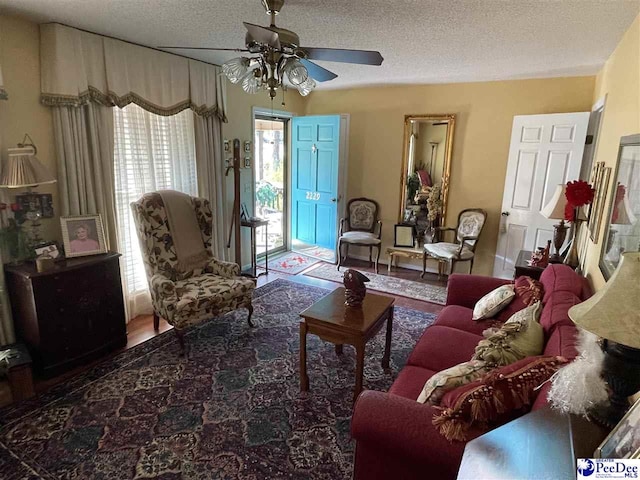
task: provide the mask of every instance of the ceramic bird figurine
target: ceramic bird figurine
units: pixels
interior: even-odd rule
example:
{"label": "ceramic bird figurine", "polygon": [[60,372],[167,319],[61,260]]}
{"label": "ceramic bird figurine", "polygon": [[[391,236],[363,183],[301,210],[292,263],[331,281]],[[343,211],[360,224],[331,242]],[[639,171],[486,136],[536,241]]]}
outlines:
{"label": "ceramic bird figurine", "polygon": [[360,272],[352,269],[349,269],[345,271],[343,278],[343,282],[345,286],[345,305],[357,308],[361,307],[366,293],[366,287],[365,283],[370,281],[370,279]]}

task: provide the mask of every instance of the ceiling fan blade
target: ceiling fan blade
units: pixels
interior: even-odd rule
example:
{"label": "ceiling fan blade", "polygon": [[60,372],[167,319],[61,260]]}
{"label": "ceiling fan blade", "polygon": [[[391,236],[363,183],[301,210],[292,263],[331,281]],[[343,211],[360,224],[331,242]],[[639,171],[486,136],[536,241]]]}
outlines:
{"label": "ceiling fan blade", "polygon": [[331,80],[337,77],[338,75],[308,60],[304,59],[300,59],[300,60],[306,68],[310,76],[316,81],[323,82]]}
{"label": "ceiling fan blade", "polygon": [[381,65],[384,59],[380,53],[376,51],[360,50],[338,49],[307,47],[301,47],[307,54],[307,59],[322,61],[330,61],[348,63],[370,65]]}
{"label": "ceiling fan blade", "polygon": [[269,45],[276,49],[280,49],[281,46],[278,33],[273,31],[268,28],[253,24],[243,22],[244,25],[253,39],[261,43]]}
{"label": "ceiling fan blade", "polygon": [[202,47],[180,46],[159,46],[155,48],[162,49],[178,49],[197,50],[220,51],[246,52],[250,51],[246,49],[228,48],[216,48]]}

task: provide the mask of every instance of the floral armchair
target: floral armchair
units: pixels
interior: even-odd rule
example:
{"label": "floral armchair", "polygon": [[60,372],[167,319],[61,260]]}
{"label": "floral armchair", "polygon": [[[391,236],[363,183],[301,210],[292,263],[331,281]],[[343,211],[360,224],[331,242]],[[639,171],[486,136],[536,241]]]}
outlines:
{"label": "floral armchair", "polygon": [[[255,283],[252,279],[240,276],[240,269],[237,264],[218,260],[212,256],[203,268],[189,271],[179,271],[177,257],[168,223],[166,210],[161,196],[157,191],[143,195],[141,199],[131,204],[152,299],[154,311],[154,329],[159,329],[159,317],[163,318],[174,327],[182,348],[184,351],[184,330],[189,326],[236,309],[245,308],[249,311],[248,323],[252,327],[251,316],[253,312],[252,297]],[[212,243],[212,214],[209,201],[205,199],[192,197],[192,202],[200,228],[205,250],[210,251]]]}
{"label": "floral armchair", "polygon": [[[377,247],[377,255],[375,261],[375,270],[378,274],[378,263],[380,255],[382,222],[378,220],[379,209],[378,203],[373,200],[362,197],[349,200],[347,207],[348,217],[341,219],[337,245],[338,271],[348,255],[349,245],[365,246],[369,248],[369,262],[372,263],[372,253],[373,247]],[[341,254],[343,245],[346,246],[346,251],[343,259]]]}
{"label": "floral armchair", "polygon": [[451,274],[457,262],[470,261],[469,273],[472,273],[476,245],[487,218],[487,211],[480,209],[466,209],[461,211],[458,217],[458,224],[456,228],[437,227],[438,232],[444,233],[450,231],[455,233],[455,238],[454,243],[440,242],[424,245],[422,278],[426,272],[426,262],[429,257],[438,260],[438,273],[440,278],[443,273],[443,265],[449,263],[449,274]]}

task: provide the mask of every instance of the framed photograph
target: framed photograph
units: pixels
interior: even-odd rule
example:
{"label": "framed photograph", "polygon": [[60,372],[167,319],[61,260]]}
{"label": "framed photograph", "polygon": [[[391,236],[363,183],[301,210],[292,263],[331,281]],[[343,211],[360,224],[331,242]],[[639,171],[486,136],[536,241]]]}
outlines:
{"label": "framed photograph", "polygon": [[626,414],[597,449],[595,453],[595,458],[617,458],[621,459],[632,458],[637,458],[636,455],[640,455],[640,400],[637,400],[630,408]]}
{"label": "framed photograph", "polygon": [[413,248],[415,245],[415,229],[413,225],[396,224],[394,228],[394,247],[402,247]]}
{"label": "framed photograph", "polygon": [[245,156],[244,159],[244,168],[251,168],[251,157],[249,156]]}
{"label": "framed photograph", "polygon": [[600,262],[600,269],[606,281],[610,278],[618,265],[623,252],[637,252],[640,248],[640,134],[621,137],[617,164],[615,170],[613,186],[610,194],[608,215],[602,243]]}
{"label": "framed photograph", "polygon": [[247,140],[248,141],[244,141],[244,146],[243,144],[244,149],[244,153],[251,153],[252,149],[252,142]]}
{"label": "framed photograph", "polygon": [[104,230],[101,217],[98,213],[94,215],[89,215],[62,217],[60,218],[64,248],[68,258],[107,253]]}
{"label": "framed photograph", "polygon": [[249,213],[247,207],[245,203],[241,203],[241,219],[247,220],[250,218]]}
{"label": "framed photograph", "polygon": [[23,217],[26,216],[27,212],[36,212],[40,213],[40,218],[53,218],[54,216],[52,194],[27,193],[23,194],[15,195],[15,202],[18,206],[18,210],[14,213],[19,221],[23,221]]}
{"label": "framed photograph", "polygon": [[56,260],[62,258],[63,256],[56,241],[49,242],[43,243],[35,247],[34,250],[37,258],[38,257],[48,256]]}
{"label": "framed photograph", "polygon": [[597,243],[599,239],[601,221],[605,203],[611,171],[611,167],[605,167],[604,162],[597,162],[593,169],[591,183],[596,192],[589,213],[588,227],[590,234],[590,238],[592,242]]}
{"label": "framed photograph", "polygon": [[231,151],[230,141],[227,139],[225,139],[223,143],[224,145],[224,152],[226,153],[230,153]]}

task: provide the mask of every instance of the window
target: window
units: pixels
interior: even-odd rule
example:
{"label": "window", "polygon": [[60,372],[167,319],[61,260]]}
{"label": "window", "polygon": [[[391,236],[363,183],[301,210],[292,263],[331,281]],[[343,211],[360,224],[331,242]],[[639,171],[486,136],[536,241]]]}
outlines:
{"label": "window", "polygon": [[173,116],[160,116],[146,111],[133,103],[121,109],[114,108],[114,120],[115,142],[114,148],[115,166],[115,188],[119,246],[123,255],[123,275],[126,289],[125,293],[129,319],[141,314],[148,314],[152,311],[147,281],[130,204],[138,199],[145,193],[161,189],[172,189],[196,196],[197,190],[193,112],[187,109]]}

